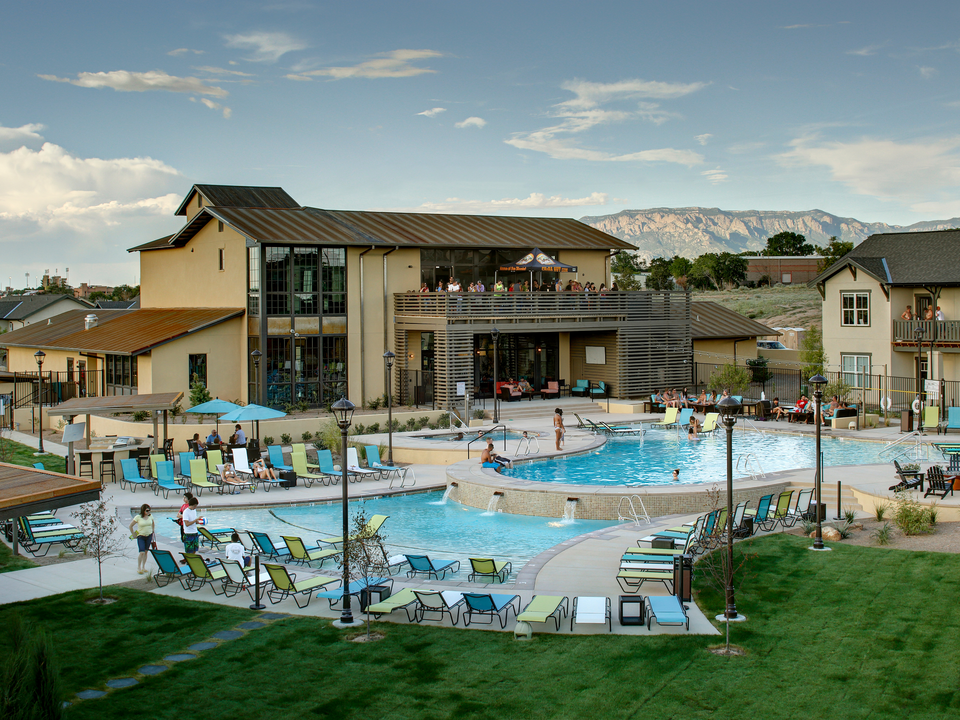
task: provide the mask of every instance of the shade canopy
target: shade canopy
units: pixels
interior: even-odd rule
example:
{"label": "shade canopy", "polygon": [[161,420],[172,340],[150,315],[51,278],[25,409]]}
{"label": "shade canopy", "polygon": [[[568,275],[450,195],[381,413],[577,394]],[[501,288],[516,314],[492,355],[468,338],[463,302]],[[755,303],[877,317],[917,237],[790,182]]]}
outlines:
{"label": "shade canopy", "polygon": [[238,407],[224,415],[220,416],[219,420],[227,422],[245,422],[275,419],[285,417],[286,413],[255,404],[249,404],[245,406]]}
{"label": "shade canopy", "polygon": [[539,271],[562,272],[578,272],[578,267],[562,263],[552,258],[537,248],[535,248],[528,253],[514,264],[499,267],[499,271],[508,272],[528,272]]}
{"label": "shade canopy", "polygon": [[203,403],[184,411],[188,413],[207,414],[218,414],[227,413],[240,407],[235,403],[228,401],[219,399],[216,399]]}

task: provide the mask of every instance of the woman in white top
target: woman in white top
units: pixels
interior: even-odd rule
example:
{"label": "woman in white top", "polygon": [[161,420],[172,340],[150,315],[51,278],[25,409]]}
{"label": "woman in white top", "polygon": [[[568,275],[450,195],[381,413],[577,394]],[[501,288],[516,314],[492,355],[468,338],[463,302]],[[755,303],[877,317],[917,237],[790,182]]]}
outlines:
{"label": "woman in white top", "polygon": [[138,574],[146,574],[146,568],[147,552],[150,547],[155,530],[155,524],[149,504],[142,504],[139,514],[135,516],[130,524],[129,528],[132,534],[131,538],[136,537],[139,551],[138,562]]}

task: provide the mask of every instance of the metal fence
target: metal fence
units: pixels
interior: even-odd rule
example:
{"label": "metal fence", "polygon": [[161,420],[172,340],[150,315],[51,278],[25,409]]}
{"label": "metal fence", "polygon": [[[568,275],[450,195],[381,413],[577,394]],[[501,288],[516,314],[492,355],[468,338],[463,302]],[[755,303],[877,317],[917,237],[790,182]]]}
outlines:
{"label": "metal fence", "polygon": [[42,383],[39,382],[37,373],[14,373],[11,405],[13,409],[40,405],[53,406],[76,397],[95,397],[103,394],[104,371],[85,371],[81,372],[47,371],[42,372]]}
{"label": "metal fence", "polygon": [[436,410],[434,387],[435,376],[433,371],[426,371],[406,369],[399,369],[400,376],[398,386],[396,390],[395,404],[400,405],[416,407],[427,405]]}

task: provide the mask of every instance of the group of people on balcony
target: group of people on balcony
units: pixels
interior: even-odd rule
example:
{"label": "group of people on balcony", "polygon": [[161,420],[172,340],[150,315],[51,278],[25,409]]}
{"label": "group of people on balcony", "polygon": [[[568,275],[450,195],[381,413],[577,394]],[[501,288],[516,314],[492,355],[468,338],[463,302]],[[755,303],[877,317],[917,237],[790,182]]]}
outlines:
{"label": "group of people on balcony", "polygon": [[[599,290],[593,282],[587,282],[582,284],[575,279],[569,280],[565,286],[559,278],[554,282],[533,280],[532,285],[529,280],[505,283],[501,278],[490,286],[485,286],[482,280],[470,283],[465,290],[458,279],[451,277],[448,282],[439,281],[433,291],[439,293],[482,292],[495,292],[499,293],[508,292],[578,292],[603,294],[609,290],[604,283],[600,283]],[[423,282],[419,292],[424,293],[432,292],[427,282]],[[617,286],[614,282],[609,291],[618,291]]]}
{"label": "group of people on balcony", "polygon": [[916,320],[931,321],[935,320],[940,321],[945,321],[945,315],[940,306],[937,306],[935,312],[932,305],[928,305],[924,311],[921,319],[920,313],[913,313],[911,305],[907,305],[905,310],[901,315],[901,320],[912,321]]}

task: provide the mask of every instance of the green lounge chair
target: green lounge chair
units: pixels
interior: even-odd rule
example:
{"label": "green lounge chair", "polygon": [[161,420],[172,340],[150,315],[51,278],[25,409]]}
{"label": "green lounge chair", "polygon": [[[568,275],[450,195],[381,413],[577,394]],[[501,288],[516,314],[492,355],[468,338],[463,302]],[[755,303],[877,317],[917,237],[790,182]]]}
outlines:
{"label": "green lounge chair", "polygon": [[918,431],[922,433],[936,428],[939,435],[940,417],[940,408],[937,406],[926,406],[923,410]]}
{"label": "green lounge chair", "polygon": [[294,471],[298,478],[302,480],[307,488],[311,487],[314,480],[318,481],[324,485],[329,485],[331,481],[330,477],[324,474],[314,474],[309,471],[305,453],[293,452],[291,456],[291,461]]}
{"label": "green lounge chair", "polygon": [[211,530],[202,525],[198,525],[198,532],[200,536],[200,545],[209,544],[211,548],[218,550],[225,544],[231,542],[231,536],[236,530],[231,528]]}
{"label": "green lounge chair", "polygon": [[320,466],[317,464],[310,463],[307,454],[305,443],[293,443],[291,446],[292,453],[302,453],[305,458],[305,463],[308,470],[318,470]]}
{"label": "green lounge chair", "polygon": [[654,422],[650,424],[651,428],[663,427],[664,428],[676,425],[679,411],[679,409],[675,407],[669,407],[665,409],[664,418],[660,421]]}
{"label": "green lounge chair", "polygon": [[157,463],[166,460],[166,456],[163,454],[150,454],[149,458],[151,473],[151,478],[158,479],[158,474]]}
{"label": "green lounge chair", "polygon": [[438,579],[443,579],[447,571],[454,573],[459,572],[460,564],[459,560],[445,560],[433,561],[426,555],[412,555],[406,554],[407,561],[410,563],[411,569],[407,573],[407,577],[413,577],[417,575],[424,575]]}
{"label": "green lounge chair", "polygon": [[220,489],[220,484],[208,481],[207,466],[206,461],[202,459],[193,459],[189,461],[189,482],[197,497],[201,495],[204,488]]}
{"label": "green lounge chair", "polygon": [[377,618],[390,613],[400,608],[404,608],[406,610],[408,621],[412,622],[415,616],[411,611],[411,606],[418,602],[415,590],[410,588],[404,588],[397,593],[375,604],[368,605],[365,612]]}
{"label": "green lounge chair", "polygon": [[[80,550],[82,544],[86,537],[80,529],[71,530],[67,529],[35,530],[24,519],[20,517],[20,545],[33,556],[46,556],[53,544],[59,543],[76,552]],[[46,548],[42,554],[38,555],[38,550]]]}
{"label": "green lounge chair", "polygon": [[324,562],[329,559],[338,559],[342,554],[340,550],[330,548],[322,549],[318,546],[308,548],[300,537],[292,536],[281,536],[290,552],[290,558],[299,564],[304,565],[316,560],[320,560],[320,567],[322,567]]}
{"label": "green lounge chair", "polygon": [[[414,619],[418,624],[423,621],[427,613],[438,614],[438,620],[442,621],[444,615],[449,615],[452,624],[456,625],[459,620],[460,609],[464,602],[463,591],[434,591],[414,590],[417,600],[417,604],[415,608]],[[456,615],[453,614],[456,609]]]}
{"label": "green lounge chair", "polygon": [[205,585],[210,584],[215,594],[219,595],[224,594],[223,581],[227,576],[222,567],[207,566],[201,555],[193,553],[181,553],[190,569],[191,574],[183,578],[182,583],[185,589],[195,592]]}
{"label": "green lounge chair", "polygon": [[557,630],[559,630],[561,616],[567,616],[569,612],[569,599],[565,596],[557,596],[535,595],[523,610],[517,617],[517,622],[538,623],[545,623],[551,618],[555,620]]}
{"label": "green lounge chair", "polygon": [[137,460],[132,458],[120,459],[121,469],[121,474],[120,483],[121,489],[125,489],[125,486],[129,485],[132,492],[135,492],[138,486],[144,486],[148,487],[153,484],[153,480],[141,477],[139,471]]}
{"label": "green lounge chair", "polygon": [[673,571],[655,570],[646,570],[640,569],[634,570],[622,569],[618,572],[617,580],[624,592],[631,593],[639,591],[643,583],[649,581],[658,582],[662,582],[669,593],[673,593],[672,584],[674,576]]}
{"label": "green lounge chair", "polygon": [[649,631],[654,620],[660,625],[684,625],[689,632],[689,617],[685,608],[675,595],[668,596],[647,596],[645,603],[646,607],[647,627]]}
{"label": "green lounge chair", "polygon": [[499,561],[488,558],[468,558],[472,568],[472,573],[468,575],[468,581],[473,582],[479,577],[483,577],[490,578],[491,582],[495,577],[501,583],[505,582],[507,576],[512,570],[512,563],[507,561]]}
{"label": "green lounge chair", "polygon": [[765,531],[769,531],[774,530],[779,523],[786,528],[786,521],[790,515],[790,506],[793,494],[793,490],[787,490],[779,494],[776,505],[774,505],[766,518],[757,520]]}
{"label": "green lounge chair", "polygon": [[[381,526],[385,523],[389,516],[379,514],[375,514],[368,521],[365,527],[365,532],[369,531],[371,534],[377,532]],[[343,540],[341,536],[326,538],[319,538],[318,543],[334,545],[342,544]],[[352,534],[351,539],[357,536]]]}
{"label": "green lounge chair", "polygon": [[466,608],[463,613],[464,627],[469,626],[476,616],[490,618],[485,624],[492,624],[494,617],[499,618],[502,630],[508,619],[510,610],[513,609],[514,615],[518,616],[520,595],[495,594],[463,593],[463,598]]}
{"label": "green lounge chair", "polygon": [[224,465],[223,455],[221,450],[208,450],[206,454],[207,468],[208,475],[216,477],[219,477],[219,472],[217,466]]}
{"label": "green lounge chair", "polygon": [[[265,565],[274,587],[266,593],[272,604],[277,604],[288,597],[293,596],[299,608],[304,608],[308,606],[315,590],[320,589],[328,585],[338,582],[337,578],[322,576],[315,576],[296,582],[296,573],[290,573],[285,566],[266,563]],[[306,597],[306,601],[301,604],[301,597]]]}
{"label": "green lounge chair", "polygon": [[699,431],[700,434],[714,433],[718,428],[718,421],[721,413],[713,412],[705,415],[704,422]]}
{"label": "green lounge chair", "polygon": [[150,552],[158,566],[158,571],[154,575],[154,579],[158,587],[163,587],[173,581],[178,581],[183,585],[184,581],[190,574],[190,570],[178,564],[171,552],[164,550],[158,550],[150,548]]}

